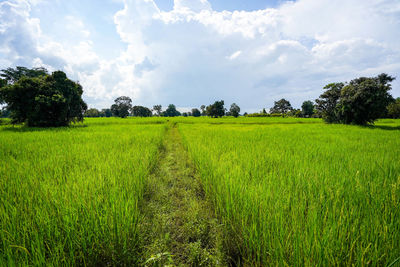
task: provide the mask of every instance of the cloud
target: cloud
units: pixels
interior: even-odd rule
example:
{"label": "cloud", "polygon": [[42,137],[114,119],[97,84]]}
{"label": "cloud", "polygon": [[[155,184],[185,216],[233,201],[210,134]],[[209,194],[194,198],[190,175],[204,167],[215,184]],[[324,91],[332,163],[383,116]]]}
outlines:
{"label": "cloud", "polygon": [[[101,107],[121,95],[130,95],[136,104],[147,105],[175,103],[178,107],[199,106],[222,98],[228,104],[236,101],[246,112],[272,106],[274,100],[284,97],[289,99],[298,108],[304,100],[315,99],[322,91],[322,87],[329,82],[344,81],[363,75],[376,75],[384,71],[395,76],[400,70],[400,4],[395,0],[370,0],[366,1],[348,0],[328,1],[299,0],[295,2],[286,2],[276,8],[253,11],[214,11],[207,0],[175,0],[173,10],[166,12],[159,9],[153,0],[124,0],[122,9],[115,14],[114,21],[117,33],[126,47],[116,58],[109,60],[94,52],[91,32],[79,17],[66,15],[64,29],[72,39],[52,38],[41,31],[39,18],[31,18],[31,7],[28,1],[7,1],[0,3],[0,51],[0,64],[43,64],[63,69],[81,82],[90,105]],[[394,95],[400,95],[399,81],[394,84]]]}

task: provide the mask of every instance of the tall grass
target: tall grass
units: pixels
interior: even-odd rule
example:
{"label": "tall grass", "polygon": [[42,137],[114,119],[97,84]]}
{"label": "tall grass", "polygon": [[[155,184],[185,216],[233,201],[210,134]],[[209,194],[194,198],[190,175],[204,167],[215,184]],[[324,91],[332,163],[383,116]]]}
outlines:
{"label": "tall grass", "polygon": [[398,121],[379,121],[375,127],[363,127],[338,125],[310,124],[237,125],[231,124],[214,125],[206,124],[180,124],[179,128],[184,138],[184,142],[192,156],[202,177],[206,193],[213,202],[217,212],[233,239],[230,245],[237,247],[239,253],[248,264],[306,266],[357,265],[388,265],[400,256],[400,134]]}
{"label": "tall grass", "polygon": [[137,261],[137,250],[138,240],[137,225],[140,217],[137,206],[142,197],[145,177],[156,160],[158,150],[166,126],[160,124],[140,125],[135,120],[109,119],[89,119],[87,124],[68,128],[44,129],[4,126],[0,130],[0,265],[56,265],[134,265]]}

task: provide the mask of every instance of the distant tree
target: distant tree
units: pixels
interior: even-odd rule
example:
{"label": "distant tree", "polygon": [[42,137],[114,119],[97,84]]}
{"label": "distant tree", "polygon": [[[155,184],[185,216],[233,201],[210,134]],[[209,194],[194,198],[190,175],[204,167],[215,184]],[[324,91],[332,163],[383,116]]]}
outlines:
{"label": "distant tree", "polygon": [[166,117],[171,117],[180,116],[181,114],[178,110],[177,112],[175,105],[171,104],[169,104],[167,109],[163,112],[163,115]]}
{"label": "distant tree", "polygon": [[395,102],[390,103],[387,108],[389,117],[394,118],[400,118],[400,97],[396,99]]}
{"label": "distant tree", "polygon": [[201,111],[201,115],[204,116],[206,115],[206,106],[205,105],[201,105],[200,107]]}
{"label": "distant tree", "polygon": [[265,111],[265,107],[264,109],[263,107],[262,114],[267,114],[266,109]]}
{"label": "distant tree", "polygon": [[240,108],[237,104],[233,103],[231,106],[229,111],[231,116],[238,117],[240,112]]}
{"label": "distant tree", "polygon": [[150,109],[146,107],[140,106],[134,106],[132,109],[132,115],[136,117],[151,117],[152,115],[152,113]]}
{"label": "distant tree", "polygon": [[183,112],[182,115],[184,117],[188,117],[189,115],[187,112]]}
{"label": "distant tree", "polygon": [[84,113],[84,117],[99,117],[100,115],[99,109],[98,111],[96,108],[91,108],[85,111],[87,112]]}
{"label": "distant tree", "polygon": [[340,97],[342,88],[344,87],[344,83],[331,83],[322,88],[326,90],[323,94],[320,95],[319,99],[316,99],[316,107],[317,111],[321,114],[322,118],[328,123],[339,122],[339,112],[337,107]]}
{"label": "distant tree", "polygon": [[294,117],[302,117],[302,111],[299,109],[293,109],[291,110],[287,113],[285,113],[289,116]]}
{"label": "distant tree", "polygon": [[191,112],[193,117],[200,117],[201,115],[201,113],[199,109],[195,108],[191,110],[193,111]]}
{"label": "distant tree", "polygon": [[221,117],[225,115],[224,101],[222,100],[220,101],[215,101],[215,103],[211,105],[207,106],[206,110],[206,114],[209,116],[217,118],[217,117]]}
{"label": "distant tree", "polygon": [[111,109],[102,109],[100,112],[99,116],[102,117],[110,117],[112,116],[112,112]]}
{"label": "distant tree", "polygon": [[5,80],[7,84],[13,84],[15,83],[23,77],[35,78],[48,75],[48,71],[44,68],[40,67],[41,68],[36,68],[30,69],[25,67],[19,66],[18,65],[15,69],[13,68],[9,68],[1,70],[1,72],[0,77],[1,77]]}
{"label": "distant tree", "polygon": [[55,126],[66,126],[73,122],[83,120],[83,115],[87,107],[86,103],[82,100],[82,95],[83,91],[81,85],[68,79],[65,73],[61,71],[56,71],[49,75],[41,75],[37,77],[31,77],[23,76],[18,80],[9,73],[13,72],[9,68],[6,74],[10,76],[8,85],[0,89],[2,98],[7,105],[7,109],[11,112],[10,116],[13,123],[22,123],[26,122],[28,126],[38,126],[42,127]]}
{"label": "distant tree", "polygon": [[249,114],[246,112],[242,115],[247,116]]}
{"label": "distant tree", "polygon": [[161,116],[162,108],[162,106],[160,105],[154,105],[153,108],[154,111],[156,111],[157,116]]}
{"label": "distant tree", "polygon": [[304,101],[301,107],[302,109],[302,115],[305,117],[311,117],[313,115],[314,111],[314,103],[311,101]]}
{"label": "distant tree", "polygon": [[111,107],[112,114],[117,117],[125,118],[129,115],[132,108],[132,99],[126,96],[122,96],[115,99],[115,105],[114,103]]}
{"label": "distant tree", "polygon": [[280,99],[282,100],[276,101],[274,102],[274,106],[270,109],[270,113],[274,113],[285,114],[291,110],[293,109],[289,101],[285,99]]}

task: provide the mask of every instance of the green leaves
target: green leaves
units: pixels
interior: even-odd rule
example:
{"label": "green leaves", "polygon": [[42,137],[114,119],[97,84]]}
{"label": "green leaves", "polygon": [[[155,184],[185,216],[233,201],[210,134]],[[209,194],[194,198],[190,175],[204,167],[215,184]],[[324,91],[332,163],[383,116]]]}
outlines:
{"label": "green leaves", "polygon": [[7,109],[11,111],[12,123],[22,123],[26,122],[28,126],[38,126],[42,127],[55,126],[67,126],[73,121],[82,121],[84,112],[87,108],[86,104],[82,99],[82,95],[83,91],[80,85],[68,79],[65,73],[61,71],[57,71],[50,75],[47,74],[47,70],[43,69],[29,69],[18,66],[15,70],[10,68],[3,70],[1,76],[6,78],[8,85],[1,89],[1,99],[8,105]]}
{"label": "green leaves", "polygon": [[391,86],[390,84],[395,78],[383,73],[375,77],[363,77],[352,80],[348,84],[340,83],[331,83],[324,87],[324,89],[328,89],[316,100],[317,104],[317,108],[322,114],[323,119],[329,123],[339,123],[365,125],[373,122],[384,115],[388,104],[392,102],[393,98],[389,93]]}

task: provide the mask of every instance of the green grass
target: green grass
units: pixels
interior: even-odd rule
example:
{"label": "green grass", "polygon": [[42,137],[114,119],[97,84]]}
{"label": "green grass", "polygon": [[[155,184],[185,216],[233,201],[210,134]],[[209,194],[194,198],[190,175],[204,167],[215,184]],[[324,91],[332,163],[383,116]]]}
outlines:
{"label": "green grass", "polygon": [[[223,228],[222,249],[228,259],[241,265],[291,265],[295,266],[368,265],[387,265],[400,258],[400,120],[379,120],[373,126],[363,127],[325,124],[319,119],[271,118],[154,118],[106,118],[86,119],[85,123],[66,128],[41,129],[7,125],[0,125],[0,266],[13,265],[134,265],[149,259],[149,255],[143,256],[143,234],[140,229],[146,228],[146,212],[155,215],[155,210],[146,210],[146,203],[156,202],[160,205],[189,207],[176,212],[160,211],[160,216],[185,221],[175,233],[194,232],[190,225],[208,225],[207,219],[198,224],[199,218],[214,218],[206,213],[204,217],[191,210],[200,211],[195,195],[188,191],[191,176],[200,177],[207,202],[200,205],[214,210],[219,221],[213,223]],[[171,203],[164,201],[168,193],[159,194],[161,200],[144,198],[156,183],[157,175],[168,181],[157,188],[177,182],[176,187],[187,191],[182,193],[172,190],[180,198],[171,195]],[[160,244],[176,244],[171,235],[162,240],[162,235],[171,220],[167,219],[167,223],[158,226],[154,235]],[[165,130],[176,122],[180,135],[176,132],[169,138]],[[172,149],[181,138],[191,158],[189,161],[182,147]],[[162,150],[162,143],[169,140],[174,143],[169,153]],[[207,249],[200,245],[186,250],[198,252]],[[157,253],[158,246],[150,242],[150,253]],[[188,165],[192,160],[198,172]],[[160,165],[160,172],[154,171],[156,166]],[[181,237],[189,242],[191,237]],[[178,182],[182,175],[184,182]]]}
{"label": "green grass", "polygon": [[143,195],[145,178],[156,161],[160,144],[165,131],[165,125],[139,125],[130,120],[108,119],[106,126],[98,123],[107,120],[93,119],[84,124],[69,128],[51,129],[44,129],[4,126],[0,128],[0,226],[0,265],[86,265],[106,264],[119,265],[126,264],[131,265],[137,262],[137,247],[138,239],[137,226],[140,215],[137,206]]}
{"label": "green grass", "polygon": [[399,120],[383,120],[371,127],[364,127],[337,125],[328,125],[320,123],[306,124],[235,125],[183,124],[179,126],[184,142],[192,156],[202,177],[206,193],[212,200],[221,220],[231,233],[232,244],[238,244],[240,259],[248,264],[286,264],[296,266],[309,265],[382,265],[389,264],[400,256],[400,142]]}

